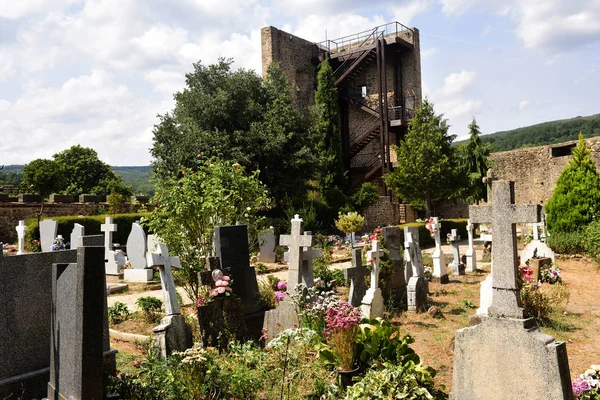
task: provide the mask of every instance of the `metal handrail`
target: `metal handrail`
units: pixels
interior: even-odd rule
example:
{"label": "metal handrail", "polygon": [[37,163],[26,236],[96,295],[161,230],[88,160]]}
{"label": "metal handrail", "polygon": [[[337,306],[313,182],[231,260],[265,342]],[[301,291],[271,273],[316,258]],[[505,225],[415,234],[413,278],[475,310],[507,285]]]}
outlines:
{"label": "metal handrail", "polygon": [[399,33],[408,31],[411,32],[410,37],[410,42],[414,45],[414,30],[396,21],[390,23],[384,24],[368,30],[345,36],[332,40],[327,40],[317,43],[317,46],[331,53],[333,46],[335,51],[361,43],[361,47],[372,36],[377,36],[381,35],[386,36],[394,34],[397,37]]}
{"label": "metal handrail", "polygon": [[375,122],[379,120],[379,116],[372,115],[368,118],[361,124],[355,127],[350,133],[350,147],[352,147],[359,142],[359,140],[369,128],[373,126]]}
{"label": "metal handrail", "polygon": [[[344,60],[342,64],[333,72],[334,76],[338,77],[342,75],[354,62],[356,60],[348,58]],[[375,28],[372,32],[357,48],[364,46],[368,41],[372,40],[371,36],[377,33],[377,29]],[[370,50],[364,50],[367,51],[372,51]],[[349,63],[348,65],[346,64]]]}

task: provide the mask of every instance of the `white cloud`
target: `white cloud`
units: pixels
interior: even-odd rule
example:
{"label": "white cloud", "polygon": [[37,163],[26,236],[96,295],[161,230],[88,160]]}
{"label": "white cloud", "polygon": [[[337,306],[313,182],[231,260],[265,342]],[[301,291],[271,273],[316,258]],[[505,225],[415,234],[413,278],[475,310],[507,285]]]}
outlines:
{"label": "white cloud", "polygon": [[79,0],[0,0],[0,18],[14,19],[18,19],[29,14],[42,14],[47,12],[60,10],[65,8],[72,4],[79,2]]}
{"label": "white cloud", "polygon": [[471,71],[461,70],[461,73],[453,73],[447,76],[444,80],[444,86],[440,89],[440,93],[445,96],[454,95],[461,93],[464,89],[471,85],[475,79],[476,75],[476,71]]}
{"label": "white cloud", "polygon": [[525,109],[530,103],[530,101],[526,100],[522,100],[518,105],[518,110],[521,111]]}
{"label": "white cloud", "polygon": [[307,40],[316,42],[320,42],[324,40],[327,34],[327,39],[334,39],[359,32],[367,30],[386,23],[385,18],[380,15],[369,18],[350,13],[340,13],[342,14],[319,15],[313,14],[301,20],[298,25],[291,33]]}
{"label": "white cloud", "polygon": [[436,104],[436,109],[443,113],[445,117],[450,119],[472,113],[480,109],[482,102],[481,100],[465,99],[459,98],[440,102]]}
{"label": "white cloud", "polygon": [[438,54],[441,51],[437,48],[433,47],[434,48],[429,48],[422,50],[421,51],[421,57],[424,58],[428,58]]}
{"label": "white cloud", "polygon": [[430,6],[432,2],[431,0],[411,0],[401,5],[395,5],[390,8],[390,12],[393,16],[393,20],[397,21],[409,27],[413,18],[417,15],[426,11]]}

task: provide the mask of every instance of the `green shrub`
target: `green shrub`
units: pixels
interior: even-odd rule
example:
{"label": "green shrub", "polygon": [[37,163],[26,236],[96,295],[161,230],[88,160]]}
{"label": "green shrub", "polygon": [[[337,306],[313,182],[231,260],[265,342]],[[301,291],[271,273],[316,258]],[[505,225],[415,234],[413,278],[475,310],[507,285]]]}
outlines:
{"label": "green shrub", "polygon": [[550,316],[552,309],[551,298],[541,290],[537,283],[531,284],[523,284],[520,291],[520,296],[523,307],[528,315],[536,320],[537,324],[543,326],[547,325],[550,321]]}
{"label": "green shrub", "polygon": [[586,233],[587,232],[583,231],[569,232],[553,232],[547,239],[547,245],[555,252],[561,254],[582,254],[586,253],[586,240],[587,242]]}
{"label": "green shrub", "polygon": [[600,258],[600,221],[594,221],[586,227],[584,235],[586,238],[586,251],[589,256],[595,259]]}
{"label": "green shrub", "polygon": [[359,232],[363,229],[364,223],[364,217],[356,212],[350,212],[347,214],[339,214],[338,218],[335,222],[335,227],[345,234],[350,233]]}
{"label": "green shrub", "polygon": [[136,301],[136,305],[142,310],[147,321],[152,322],[156,320],[158,315],[161,311],[162,307],[162,301],[156,297],[150,296],[144,296],[146,297],[141,297]]}
{"label": "green shrub", "polygon": [[116,302],[112,307],[108,307],[108,318],[112,324],[117,324],[127,319],[129,315],[129,311],[127,305],[121,302]]}
{"label": "green shrub", "polygon": [[[94,235],[103,233],[100,229],[100,225],[104,223],[107,216],[112,216],[115,224],[117,224],[117,230],[113,235],[113,242],[123,244],[125,244],[131,231],[131,224],[148,215],[144,213],[131,213],[129,214],[103,215],[89,216],[65,216],[46,218],[55,220],[58,224],[58,234],[69,240],[74,224],[78,223],[84,226],[86,235]],[[27,228],[25,239],[26,243],[31,243],[31,241],[39,237],[39,231],[36,218],[32,218],[25,221]]]}
{"label": "green shrub", "polygon": [[378,189],[373,183],[369,182],[364,182],[358,190],[351,196],[350,200],[352,204],[357,211],[362,212],[366,209],[372,205],[376,204],[379,199],[380,195]]}
{"label": "green shrub", "polygon": [[407,357],[418,363],[420,359],[408,345],[415,341],[409,336],[402,336],[396,327],[392,326],[389,321],[379,318],[371,320],[363,320],[360,326],[360,330],[357,339],[357,352],[358,358],[363,366],[367,367],[371,367],[385,361],[396,363],[401,361]]}
{"label": "green shrub", "polygon": [[591,158],[591,151],[580,132],[578,145],[572,151],[573,157],[562,172],[557,181],[552,196],[548,201],[545,207],[548,214],[547,220],[549,231],[553,234],[560,232],[575,232],[582,229],[594,219],[600,199],[600,178],[596,170],[595,164]]}
{"label": "green shrub", "polygon": [[272,309],[276,308],[277,304],[275,293],[275,291],[269,282],[266,282],[260,279],[258,283],[259,295],[259,301],[261,305],[267,309]]}

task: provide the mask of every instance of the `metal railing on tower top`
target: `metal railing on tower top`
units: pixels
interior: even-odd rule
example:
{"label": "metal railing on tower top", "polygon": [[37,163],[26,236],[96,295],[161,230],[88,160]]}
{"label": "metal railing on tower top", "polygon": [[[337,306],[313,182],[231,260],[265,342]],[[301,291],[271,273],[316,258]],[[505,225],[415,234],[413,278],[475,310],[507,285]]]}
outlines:
{"label": "metal railing on tower top", "polygon": [[392,36],[397,37],[402,35],[405,41],[414,44],[414,30],[403,25],[398,22],[392,22],[371,29],[332,40],[326,40],[317,44],[318,47],[331,53],[362,46],[369,43],[370,41],[374,41],[381,36],[385,37]]}

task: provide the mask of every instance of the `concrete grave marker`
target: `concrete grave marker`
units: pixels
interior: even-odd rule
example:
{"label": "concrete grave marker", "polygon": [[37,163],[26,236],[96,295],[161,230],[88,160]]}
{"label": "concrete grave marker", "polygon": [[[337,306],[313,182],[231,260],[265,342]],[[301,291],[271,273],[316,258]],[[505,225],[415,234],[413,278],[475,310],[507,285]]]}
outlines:
{"label": "concrete grave marker", "polygon": [[18,237],[18,248],[17,255],[20,255],[25,254],[24,244],[25,242],[25,233],[27,229],[25,225],[23,220],[19,220],[19,224],[16,228],[17,233]]}
{"label": "concrete grave marker", "polygon": [[48,252],[52,251],[52,246],[57,235],[58,225],[57,221],[53,220],[44,220],[39,222],[39,226],[41,246],[42,252]]}
{"label": "concrete grave marker", "polygon": [[390,260],[392,261],[393,270],[390,284],[391,294],[394,298],[398,299],[402,297],[406,289],[406,284],[404,272],[403,258],[402,255],[403,251],[400,233],[400,228],[393,226],[390,226],[382,228],[382,233],[384,240],[384,246],[388,251]]}
{"label": "concrete grave marker", "polygon": [[158,267],[160,272],[162,289],[166,315],[161,321],[161,324],[153,329],[156,340],[161,350],[161,356],[166,358],[174,351],[183,351],[193,346],[192,333],[192,328],[185,322],[185,318],[181,315],[178,301],[176,288],[171,268],[180,268],[180,262],[179,257],[170,257],[167,245],[159,242],[156,238],[152,238],[158,243],[148,250],[147,257],[147,262],[150,267]]}
{"label": "concrete grave marker", "polygon": [[124,281],[135,282],[150,282],[153,278],[153,271],[151,268],[147,268],[147,261],[146,257],[147,247],[147,240],[146,235],[141,225],[137,222],[132,224],[132,228],[127,241],[127,253],[128,259],[132,267],[124,270]]}
{"label": "concrete grave marker", "polygon": [[362,300],[361,307],[362,316],[365,318],[371,319],[383,316],[384,306],[382,292],[378,285],[379,283],[380,257],[384,255],[384,251],[379,249],[379,243],[377,239],[371,241],[371,250],[367,252],[367,263],[371,263],[370,286]]}
{"label": "concrete grave marker", "polygon": [[466,258],[466,272],[474,272],[477,270],[476,257],[476,252],[474,248],[473,241],[473,231],[474,227],[469,219],[467,224],[468,242],[468,247],[465,254]]}
{"label": "concrete grave marker", "polygon": [[432,256],[433,260],[433,270],[432,277],[440,279],[440,283],[444,284],[450,282],[447,274],[445,254],[443,252],[441,246],[441,225],[439,222],[438,217],[434,217],[432,226],[435,240],[435,249]]}
{"label": "concrete grave marker", "polygon": [[77,249],[77,248],[82,246],[81,241],[81,236],[82,238],[85,234],[85,228],[82,224],[75,223],[72,231],[70,237],[70,244],[71,244],[70,248],[73,249]]}
{"label": "concrete grave marker", "polygon": [[274,263],[276,260],[276,255],[275,251],[276,243],[276,238],[273,227],[271,227],[260,232],[258,239],[260,248],[258,255],[258,261],[265,263]]}
{"label": "concrete grave marker", "polygon": [[[408,282],[413,275],[413,267],[410,261],[411,256],[407,252],[406,246],[404,249],[404,254],[405,268],[404,272],[405,276],[405,281]],[[418,227],[404,227],[404,238],[406,242],[409,232],[412,236],[412,241],[417,244],[419,240],[418,231]]]}
{"label": "concrete grave marker", "polygon": [[407,287],[407,301],[408,311],[413,312],[417,312],[424,311],[427,299],[428,289],[428,285],[424,278],[424,270],[422,262],[422,256],[419,244],[413,241],[412,232],[408,232],[405,237],[405,241],[404,245],[407,258],[407,269],[410,264],[413,271]]}
{"label": "concrete grave marker", "polygon": [[460,235],[458,235],[456,229],[452,229],[449,238],[452,244],[453,248],[453,254],[454,258],[452,263],[450,265],[451,270],[453,275],[465,275],[465,265],[461,262],[460,255],[459,242],[461,239]]}
{"label": "concrete grave marker", "polygon": [[[475,326],[461,329],[456,332],[452,389],[451,398],[455,400],[486,399],[493,393],[494,400],[515,399],[541,400],[554,399],[573,399],[566,345],[539,331],[534,319],[526,317],[520,302],[517,264],[516,223],[538,222],[540,218],[540,209],[538,205],[514,205],[514,182],[500,180],[493,183],[493,204],[486,206],[470,206],[470,216],[473,223],[491,223],[494,231],[492,288],[493,299],[488,311],[489,317],[482,318],[482,322]],[[519,371],[526,371],[526,376]]]}
{"label": "concrete grave marker", "polygon": [[369,270],[362,264],[362,248],[354,248],[352,251],[352,267],[350,268],[344,269],[344,276],[346,280],[350,280],[350,286],[349,290],[348,301],[352,306],[356,307],[360,306],[367,290],[367,286],[365,281],[365,277],[370,274]]}
{"label": "concrete grave marker", "polygon": [[111,275],[121,275],[121,270],[126,261],[122,253],[123,252],[118,253],[112,249],[113,245],[113,233],[117,231],[117,225],[113,223],[113,217],[105,217],[105,223],[101,225],[101,231],[104,232],[105,238],[104,246],[105,248],[106,270],[106,274]]}
{"label": "concrete grave marker", "polygon": [[[313,259],[319,258],[323,256],[323,249],[314,249],[305,245],[302,252],[303,256],[302,277],[302,282],[306,287],[310,287],[314,286],[314,280]],[[306,230],[304,233],[305,236],[312,236],[312,232]]]}

